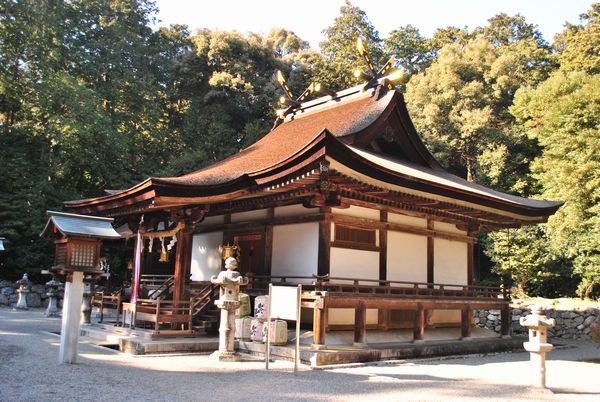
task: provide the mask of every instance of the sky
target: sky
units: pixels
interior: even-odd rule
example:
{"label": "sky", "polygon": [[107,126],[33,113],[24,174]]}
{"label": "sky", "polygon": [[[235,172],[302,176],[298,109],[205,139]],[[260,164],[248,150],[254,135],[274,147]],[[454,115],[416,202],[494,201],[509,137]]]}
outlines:
{"label": "sky", "polygon": [[[512,15],[519,13],[530,23],[536,24],[546,40],[551,42],[555,34],[561,31],[566,21],[574,24],[579,23],[579,15],[587,11],[593,2],[589,0],[414,0],[352,0],[352,4],[364,10],[370,20],[383,38],[392,30],[407,24],[417,27],[423,36],[430,37],[436,29],[450,25],[472,29],[484,25],[489,18],[502,12]],[[310,42],[312,48],[316,48],[323,39],[322,29],[331,26],[345,0],[301,0],[297,1],[249,0],[155,0],[159,10],[157,27],[178,23],[188,25],[192,31],[201,28],[229,30],[237,30],[243,33],[252,32],[265,34],[275,27],[282,27],[293,31],[302,38]]]}

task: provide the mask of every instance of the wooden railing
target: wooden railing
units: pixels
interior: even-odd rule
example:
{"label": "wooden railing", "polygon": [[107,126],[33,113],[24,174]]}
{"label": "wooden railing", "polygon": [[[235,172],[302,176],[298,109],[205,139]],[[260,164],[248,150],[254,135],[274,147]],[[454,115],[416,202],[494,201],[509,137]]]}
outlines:
{"label": "wooden railing", "polygon": [[[171,301],[147,299],[138,299],[135,308],[135,321],[149,322],[154,323],[154,334],[163,334],[173,332],[177,333],[186,332],[193,332],[192,323],[193,315],[193,300],[187,301]],[[161,324],[169,324],[173,327],[179,324],[180,330],[171,330],[173,329],[164,330],[160,328]]]}
{"label": "wooden railing", "polygon": [[105,309],[116,309],[116,322],[119,322],[119,318],[121,311],[122,293],[122,289],[118,289],[117,291],[110,293],[105,293],[105,291],[99,291],[94,293],[92,300],[92,306],[99,308],[100,314],[100,318],[99,323],[103,322]]}
{"label": "wooden railing", "polygon": [[304,291],[317,292],[368,294],[375,294],[394,297],[437,298],[486,299],[496,299],[500,298],[508,300],[510,293],[510,289],[503,287],[497,287],[474,285],[464,285],[382,280],[321,276],[266,276],[248,275],[249,279],[248,289],[255,291],[262,291],[267,289],[269,283],[280,285],[290,285],[295,286],[301,283]]}

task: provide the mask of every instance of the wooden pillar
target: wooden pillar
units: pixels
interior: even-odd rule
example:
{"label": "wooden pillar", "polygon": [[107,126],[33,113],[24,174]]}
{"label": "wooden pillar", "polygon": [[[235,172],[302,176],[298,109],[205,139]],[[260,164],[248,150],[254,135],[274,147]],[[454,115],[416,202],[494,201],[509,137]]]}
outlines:
{"label": "wooden pillar", "polygon": [[273,225],[266,225],[265,230],[264,244],[265,248],[264,257],[264,265],[265,263],[264,271],[266,275],[271,275],[272,263],[273,239]]}
{"label": "wooden pillar", "polygon": [[313,310],[313,342],[312,349],[325,349],[325,342],[326,320],[326,309],[324,306],[322,307],[315,306]]}
{"label": "wooden pillar", "polygon": [[461,309],[461,339],[466,340],[471,338],[471,330],[473,314],[473,311],[471,307],[468,306]]}
{"label": "wooden pillar", "polygon": [[[467,250],[467,285],[473,285],[475,276],[475,268],[476,264],[475,257],[475,243],[470,241],[467,245],[468,249]],[[473,231],[469,230],[466,232],[469,237],[474,235]]]}
{"label": "wooden pillar", "polygon": [[[435,278],[434,273],[434,238],[432,234],[427,236],[427,283],[434,283]],[[433,232],[434,228],[434,221],[427,219],[427,229]]]}
{"label": "wooden pillar", "polygon": [[331,223],[327,218],[326,220],[319,222],[318,254],[318,261],[317,274],[320,276],[328,275],[330,272],[330,254],[331,232]]}
{"label": "wooden pillar", "polygon": [[190,274],[193,233],[193,225],[186,223],[183,229],[176,234],[177,238],[174,279],[173,297],[173,301],[177,301],[184,300],[185,297],[186,283],[189,278]]}
{"label": "wooden pillar", "polygon": [[354,346],[358,346],[362,347],[366,346],[366,307],[365,302],[361,301],[355,309],[354,335]]}
{"label": "wooden pillar", "polygon": [[502,306],[501,311],[501,336],[504,337],[510,337],[510,305],[507,303]]}
{"label": "wooden pillar", "polygon": [[[380,251],[379,256],[379,280],[386,280],[387,278],[387,225],[383,225],[379,231],[379,247]],[[389,309],[380,308],[378,311],[378,329],[383,330],[387,330],[389,326]],[[380,210],[380,221],[383,223],[387,223],[388,219],[388,211]]]}
{"label": "wooden pillar", "polygon": [[425,310],[423,304],[417,303],[417,309],[415,315],[414,325],[413,342],[421,342],[424,340],[425,318]]}
{"label": "wooden pillar", "polygon": [[[379,280],[387,280],[387,227],[383,226],[379,231],[379,247],[380,251],[379,258]],[[382,210],[380,213],[380,221],[386,223],[387,223],[388,217],[387,211]]]}

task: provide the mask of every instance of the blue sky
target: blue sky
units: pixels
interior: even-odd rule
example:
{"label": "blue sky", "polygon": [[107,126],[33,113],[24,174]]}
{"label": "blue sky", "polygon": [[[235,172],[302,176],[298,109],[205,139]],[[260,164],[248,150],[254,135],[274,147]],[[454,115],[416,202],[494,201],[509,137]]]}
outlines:
{"label": "blue sky", "polygon": [[[423,35],[430,36],[437,28],[452,25],[461,27],[467,26],[471,29],[485,24],[487,19],[498,13],[503,12],[512,15],[519,13],[523,15],[529,23],[537,24],[545,39],[550,43],[554,35],[562,30],[565,22],[579,23],[578,16],[589,9],[593,1],[572,0],[448,0],[352,0],[353,4],[363,9],[383,37],[390,31],[403,25],[410,24],[417,27]],[[254,32],[265,34],[273,27],[283,27],[291,30],[310,43],[312,47],[318,48],[318,44],[323,38],[321,31],[332,23],[344,1],[340,0],[301,0],[297,1],[249,0],[155,0],[159,10],[159,26],[177,23],[186,24],[193,30],[200,28],[231,30],[235,29],[243,33]]]}

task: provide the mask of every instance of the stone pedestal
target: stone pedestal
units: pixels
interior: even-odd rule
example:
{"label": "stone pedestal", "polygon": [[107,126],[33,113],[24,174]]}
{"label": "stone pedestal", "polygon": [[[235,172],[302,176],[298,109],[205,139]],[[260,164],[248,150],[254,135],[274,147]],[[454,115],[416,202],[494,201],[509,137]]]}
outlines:
{"label": "stone pedestal", "polygon": [[71,281],[66,282],[62,316],[61,339],[59,354],[59,362],[72,364],[76,362],[77,356],[78,341],[80,329],[80,320],[83,291],[83,273],[75,271],[72,275]]}

